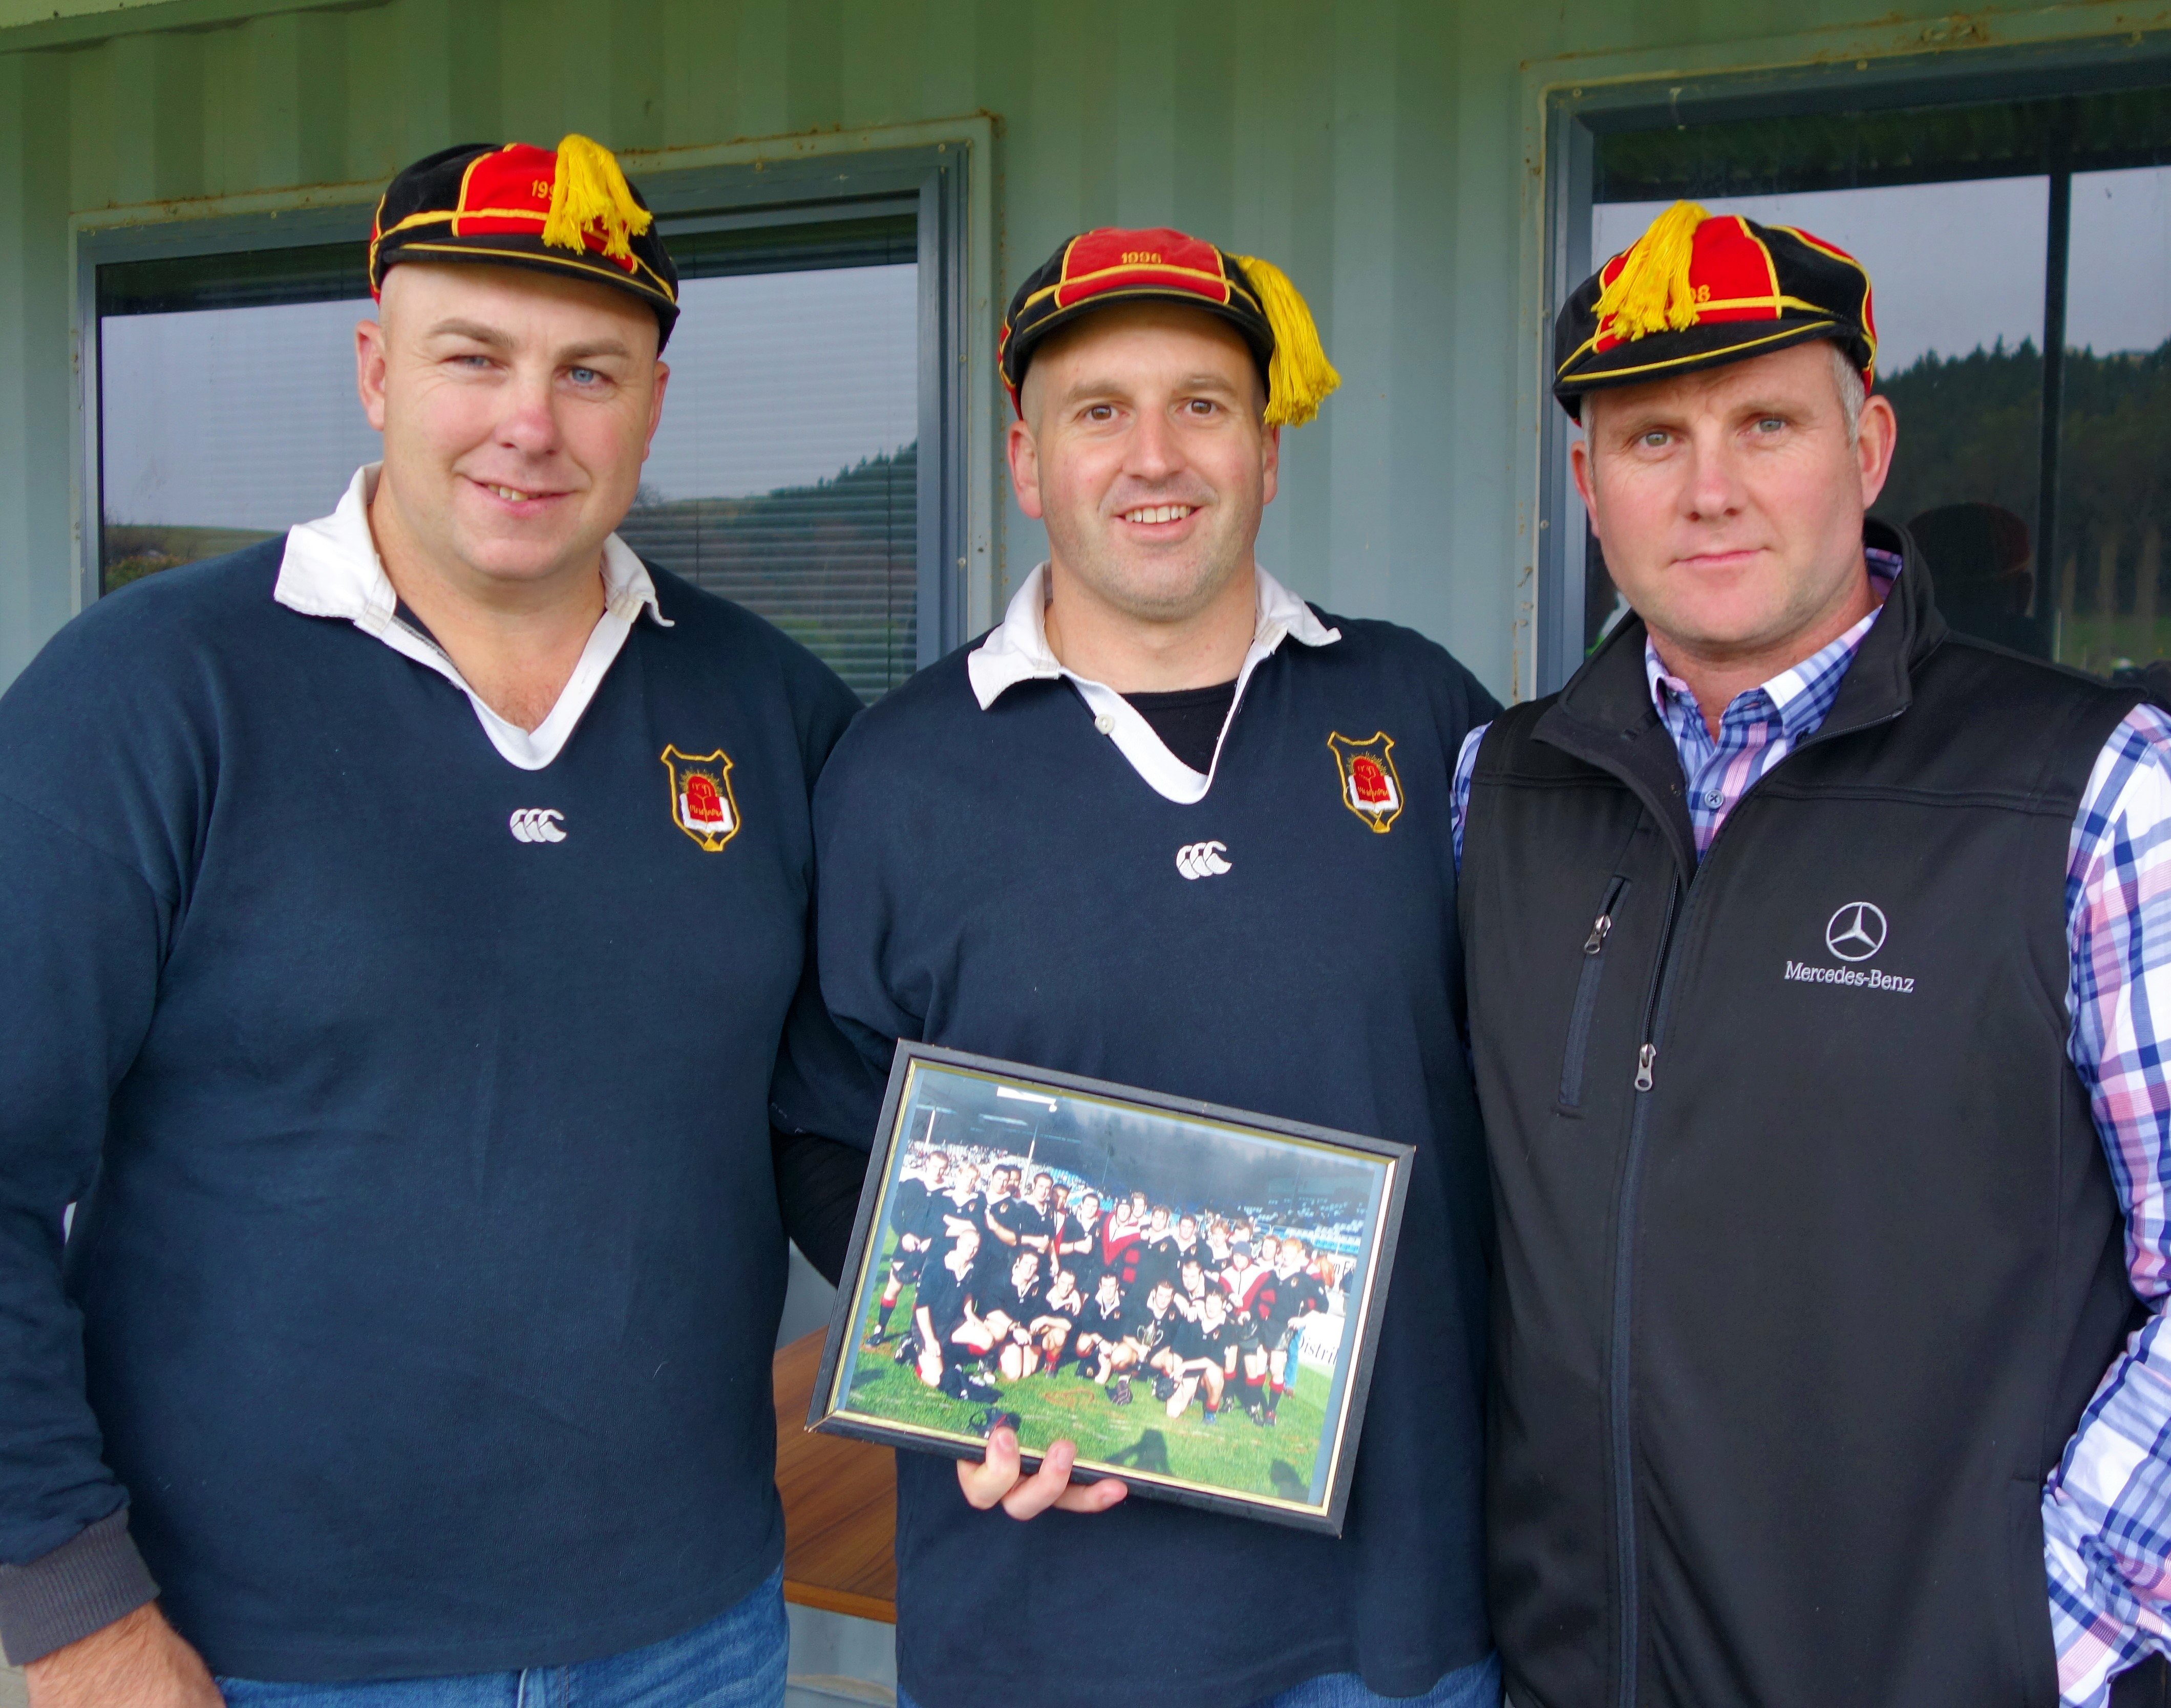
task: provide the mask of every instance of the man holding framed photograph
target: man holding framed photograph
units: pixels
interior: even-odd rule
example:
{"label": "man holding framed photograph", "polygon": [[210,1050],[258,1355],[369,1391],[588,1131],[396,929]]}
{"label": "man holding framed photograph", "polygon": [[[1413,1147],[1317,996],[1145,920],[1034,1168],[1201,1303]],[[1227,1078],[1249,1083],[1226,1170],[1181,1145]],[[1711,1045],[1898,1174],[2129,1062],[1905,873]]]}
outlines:
{"label": "man holding framed photograph", "polygon": [[[1020,412],[1007,447],[1019,503],[1046,524],[1051,549],[992,634],[894,691],[840,743],[817,800],[823,993],[871,1065],[887,1067],[900,1037],[1404,1143],[1417,1154],[1340,1539],[1069,1485],[1075,1447],[1057,1442],[1029,1478],[1013,1431],[992,1430],[982,1464],[906,1453],[898,1464],[900,1701],[923,1708],[1095,1708],[1107,1685],[1045,1662],[1072,1640],[1065,1612],[1084,1604],[1142,1638],[1120,1694],[1137,1708],[1302,1708],[1396,1700],[1441,1708],[1498,1700],[1482,1588],[1480,1480],[1488,1208],[1481,1137],[1464,1059],[1447,775],[1464,735],[1495,709],[1486,691],[1436,645],[1386,624],[1325,618],[1257,566],[1253,544],[1276,482],[1281,428],[1307,420],[1335,382],[1300,297],[1276,270],[1174,231],[1092,232],[1063,245],[1020,289],[1005,320],[1001,361]],[[1096,1285],[1124,1295],[1154,1279],[1153,1206],[1173,1250],[1170,1191],[1157,1185],[1106,1220]],[[1262,1624],[1250,1588],[1262,1580],[1305,1585],[1302,1617]],[[1230,1417],[1216,1443],[1270,1452],[1277,1436]],[[1107,1376],[1119,1365],[1090,1307],[1080,1326]],[[1020,1640],[991,1651],[984,1632],[997,1605]],[[1166,1433],[1158,1405],[1125,1414]],[[1265,1215],[1261,1205],[1221,1204],[1218,1216]]]}

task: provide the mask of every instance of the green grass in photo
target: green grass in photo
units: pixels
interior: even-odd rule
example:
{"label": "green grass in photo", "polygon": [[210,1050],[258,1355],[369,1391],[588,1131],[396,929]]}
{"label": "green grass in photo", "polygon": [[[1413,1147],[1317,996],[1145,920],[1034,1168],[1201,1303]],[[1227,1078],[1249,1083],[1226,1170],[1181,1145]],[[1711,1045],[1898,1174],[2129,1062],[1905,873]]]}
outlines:
{"label": "green grass in photo", "polygon": [[[1039,1373],[1016,1382],[997,1381],[996,1408],[1016,1414],[1020,1442],[1027,1453],[1040,1453],[1059,1438],[1076,1442],[1081,1459],[1175,1477],[1236,1493],[1308,1502],[1331,1391],[1329,1374],[1300,1367],[1296,1384],[1281,1398],[1274,1427],[1256,1425],[1241,1408],[1241,1379],[1230,1384],[1219,1422],[1205,1423],[1200,1396],[1173,1421],[1154,1396],[1153,1378],[1133,1373],[1131,1405],[1118,1407],[1101,1387],[1068,1365],[1060,1375]],[[856,1363],[845,1405],[853,1412],[893,1423],[972,1435],[989,1404],[955,1400],[923,1384],[914,1371],[894,1362],[895,1338],[874,1350],[863,1344],[876,1326],[872,1300],[855,1341]],[[915,1290],[905,1288],[890,1320],[893,1336],[901,1336],[909,1325]]]}

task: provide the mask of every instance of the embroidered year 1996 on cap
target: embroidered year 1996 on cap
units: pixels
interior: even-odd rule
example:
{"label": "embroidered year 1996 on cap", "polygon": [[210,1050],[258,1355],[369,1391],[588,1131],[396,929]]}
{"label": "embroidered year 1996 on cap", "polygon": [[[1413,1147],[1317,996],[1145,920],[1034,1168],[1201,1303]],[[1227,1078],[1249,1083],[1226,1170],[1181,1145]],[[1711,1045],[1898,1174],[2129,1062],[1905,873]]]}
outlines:
{"label": "embroidered year 1996 on cap", "polygon": [[380,293],[387,270],[403,260],[485,262],[588,277],[641,297],[657,316],[660,351],[678,315],[677,273],[650,211],[608,150],[586,137],[569,133],[555,151],[523,143],[460,145],[432,154],[404,169],[389,185],[377,209],[368,254],[372,295]]}

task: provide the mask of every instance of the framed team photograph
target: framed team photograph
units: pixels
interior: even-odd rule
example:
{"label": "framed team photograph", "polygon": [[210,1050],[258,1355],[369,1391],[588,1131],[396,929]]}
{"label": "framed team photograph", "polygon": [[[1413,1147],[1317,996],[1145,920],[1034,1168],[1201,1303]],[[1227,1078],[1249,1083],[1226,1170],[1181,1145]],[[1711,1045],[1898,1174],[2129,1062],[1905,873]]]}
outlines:
{"label": "framed team photograph", "polygon": [[1076,1479],[1119,1476],[1137,1493],[1339,1535],[1407,1186],[1412,1147],[917,1044],[899,1045],[809,1417],[809,1427],[907,1448],[976,1459],[995,1427],[1015,1428],[1029,1469],[1057,1439],[1077,1443]]}

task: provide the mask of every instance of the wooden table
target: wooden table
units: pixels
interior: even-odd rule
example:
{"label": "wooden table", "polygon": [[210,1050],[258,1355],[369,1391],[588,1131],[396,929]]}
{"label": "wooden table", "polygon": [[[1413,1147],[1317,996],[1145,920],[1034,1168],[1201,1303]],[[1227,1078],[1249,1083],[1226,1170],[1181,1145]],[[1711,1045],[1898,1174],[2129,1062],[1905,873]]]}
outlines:
{"label": "wooden table", "polygon": [[895,1497],[893,1455],[890,1449],[806,1430],[805,1422],[820,1360],[824,1332],[817,1331],[785,1346],[775,1355],[773,1375],[778,1428],[777,1478],[786,1522],[785,1598],[804,1605],[885,1623],[895,1624]]}

